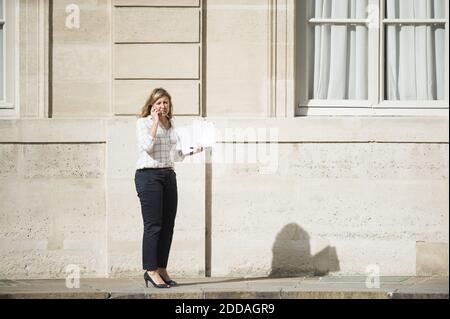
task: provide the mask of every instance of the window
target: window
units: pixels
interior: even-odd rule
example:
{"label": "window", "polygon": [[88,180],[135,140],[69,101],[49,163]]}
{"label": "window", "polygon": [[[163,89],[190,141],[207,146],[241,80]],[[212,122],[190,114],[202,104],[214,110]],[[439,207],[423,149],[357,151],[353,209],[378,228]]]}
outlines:
{"label": "window", "polygon": [[14,103],[14,90],[16,77],[14,73],[16,69],[14,51],[15,53],[14,30],[15,27],[14,22],[14,15],[16,2],[11,0],[0,0],[0,115],[11,116],[15,116]]}
{"label": "window", "polygon": [[384,99],[394,101],[414,100],[412,101],[433,101],[445,99],[445,27],[446,21],[445,16],[447,0],[416,0],[412,1],[396,0],[387,0],[384,7],[384,18],[382,22],[382,29],[384,33],[385,52],[384,75],[385,79],[384,86],[385,90]]}
{"label": "window", "polygon": [[311,99],[339,100],[366,100],[368,96],[368,76],[367,72],[368,56],[368,29],[365,24],[367,16],[366,10],[367,6],[367,0],[355,0],[337,2],[333,1],[314,1],[314,7],[311,6],[312,17],[309,21],[313,35],[309,43],[311,55],[314,65],[312,72],[312,79],[309,90]]}
{"label": "window", "polygon": [[296,14],[298,23],[297,52],[299,60],[297,71],[299,107],[318,108],[443,108],[448,108],[448,38],[448,0],[308,0],[297,2]]}

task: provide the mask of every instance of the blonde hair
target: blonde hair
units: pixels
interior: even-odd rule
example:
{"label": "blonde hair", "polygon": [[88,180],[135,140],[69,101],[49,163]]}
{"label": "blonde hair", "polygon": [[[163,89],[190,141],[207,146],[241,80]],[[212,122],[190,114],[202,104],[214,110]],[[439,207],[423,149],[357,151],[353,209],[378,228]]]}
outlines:
{"label": "blonde hair", "polygon": [[172,100],[170,95],[165,89],[161,88],[157,88],[152,91],[150,95],[147,99],[138,116],[138,117],[143,118],[147,117],[151,114],[151,110],[153,106],[159,99],[163,97],[167,97],[169,100],[169,109],[167,117],[171,120],[173,115],[173,107]]}

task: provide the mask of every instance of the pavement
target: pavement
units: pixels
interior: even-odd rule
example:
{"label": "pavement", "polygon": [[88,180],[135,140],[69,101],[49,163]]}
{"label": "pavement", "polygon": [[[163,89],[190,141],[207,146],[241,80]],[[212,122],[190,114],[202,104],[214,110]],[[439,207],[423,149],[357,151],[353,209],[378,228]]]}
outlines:
{"label": "pavement", "polygon": [[146,288],[143,278],[80,278],[79,288],[67,288],[65,279],[44,279],[0,280],[0,299],[449,299],[449,277],[413,277],[409,276],[381,277],[379,283],[379,287],[367,287],[365,276],[328,276],[326,277],[265,278],[200,278],[186,279],[174,278],[180,285],[166,289],[159,289],[152,287]]}

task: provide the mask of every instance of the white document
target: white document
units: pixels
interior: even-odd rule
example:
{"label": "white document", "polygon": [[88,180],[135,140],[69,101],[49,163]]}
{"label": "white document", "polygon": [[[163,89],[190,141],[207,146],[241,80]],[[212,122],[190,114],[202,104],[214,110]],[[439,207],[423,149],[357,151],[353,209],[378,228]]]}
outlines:
{"label": "white document", "polygon": [[213,124],[204,120],[194,120],[190,126],[177,127],[176,130],[180,138],[183,153],[186,154],[190,153],[193,150],[199,145],[203,146],[204,148],[213,147],[216,142],[215,128]]}

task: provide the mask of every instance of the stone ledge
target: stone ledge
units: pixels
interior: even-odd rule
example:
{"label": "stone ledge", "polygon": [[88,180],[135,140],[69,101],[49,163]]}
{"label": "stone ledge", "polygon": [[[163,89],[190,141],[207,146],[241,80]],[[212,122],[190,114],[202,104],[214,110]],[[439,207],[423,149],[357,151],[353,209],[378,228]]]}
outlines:
{"label": "stone ledge", "polygon": [[[226,127],[232,130],[239,130],[265,128],[269,137],[269,128],[275,128],[278,132],[278,140],[283,143],[322,142],[338,142],[365,143],[369,142],[392,143],[448,143],[449,125],[448,117],[322,117],[300,117],[291,119],[217,119],[211,118],[207,120],[214,123],[223,136],[219,141],[228,142],[240,141],[234,137],[228,138],[225,133]],[[253,140],[246,138],[249,143]],[[266,138],[266,142],[271,141]]]}
{"label": "stone ledge", "polygon": [[298,291],[300,292],[268,291],[217,291],[213,292],[194,292],[140,293],[96,292],[81,292],[77,293],[61,292],[31,292],[27,293],[23,292],[0,293],[0,299],[175,299],[266,299],[449,299],[449,293],[396,293],[353,291]]}
{"label": "stone ledge", "polygon": [[[255,138],[245,134],[245,130],[249,129],[252,134],[259,129],[264,129],[268,137],[270,127],[276,129],[278,133],[278,141],[282,143],[326,143],[366,143],[370,142],[391,143],[449,143],[449,117],[316,117],[312,118],[302,117],[286,119],[274,118],[241,118],[237,119],[211,118],[206,119],[215,124],[221,136],[218,136],[218,142],[256,142]],[[108,135],[108,127],[118,122],[125,123],[128,131],[123,134],[134,134],[136,117],[118,117],[109,119],[28,119],[0,120],[0,143],[106,143]],[[195,117],[175,117],[175,123],[179,126],[188,125]],[[260,142],[270,141],[269,137],[259,141]],[[240,133],[244,133],[243,137],[236,137]],[[232,135],[227,136],[227,129]]]}
{"label": "stone ledge", "polygon": [[110,299],[110,294],[106,292],[12,292],[10,293],[0,293],[0,299]]}
{"label": "stone ledge", "polygon": [[393,293],[391,297],[391,299],[449,299],[449,294],[447,293]]}
{"label": "stone ledge", "polygon": [[106,140],[106,120],[96,119],[16,119],[14,120],[0,120],[0,143],[104,143]]}
{"label": "stone ledge", "polygon": [[372,289],[366,288],[361,280],[356,281],[351,277],[341,277],[336,281],[328,281],[321,278],[240,278],[215,278],[179,279],[180,286],[166,289],[145,288],[143,280],[135,279],[82,279],[79,291],[64,288],[64,280],[0,280],[0,299],[143,299],[448,299],[448,277],[411,277],[407,279],[401,278],[397,280],[380,279],[380,289]]}

